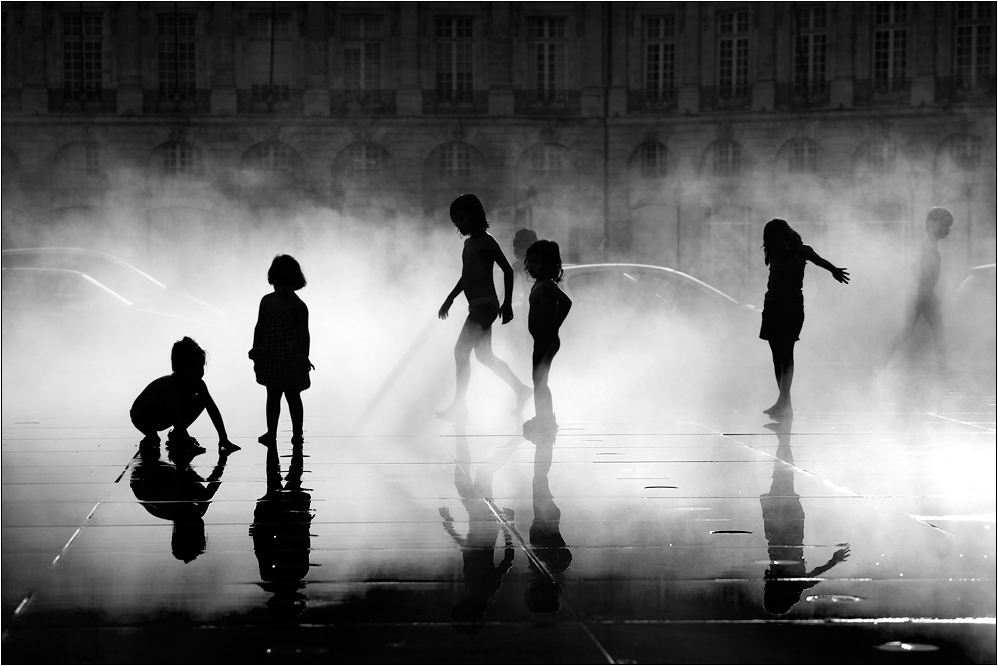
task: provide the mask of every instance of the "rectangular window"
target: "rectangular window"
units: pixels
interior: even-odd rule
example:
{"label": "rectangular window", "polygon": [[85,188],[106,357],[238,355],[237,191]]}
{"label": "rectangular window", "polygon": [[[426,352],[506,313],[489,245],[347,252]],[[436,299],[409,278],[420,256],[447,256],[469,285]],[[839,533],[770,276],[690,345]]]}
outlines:
{"label": "rectangular window", "polygon": [[290,99],[291,68],[291,34],[292,24],[290,14],[251,14],[249,23],[248,66],[252,99],[258,101],[286,101]]}
{"label": "rectangular window", "polygon": [[456,176],[463,177],[470,176],[471,172],[471,151],[466,145],[455,143],[443,147],[441,154],[441,162],[440,167],[441,175],[446,176]]}
{"label": "rectangular window", "polygon": [[163,169],[165,174],[172,175],[187,175],[193,173],[194,163],[194,153],[192,148],[189,144],[181,142],[174,142],[165,147],[163,154]]}
{"label": "rectangular window", "polygon": [[825,80],[827,51],[826,18],[826,8],[822,6],[799,6],[794,9],[795,34],[794,43],[795,65],[794,69],[795,85],[798,92],[806,92],[823,89]]}
{"label": "rectangular window", "polygon": [[344,87],[349,90],[380,90],[382,86],[383,58],[383,35],[382,18],[378,16],[349,16],[344,18]]}
{"label": "rectangular window", "polygon": [[196,32],[196,17],[192,15],[171,15],[158,15],[157,26],[157,61],[160,96],[164,98],[178,98],[187,99],[193,97],[196,89],[196,67],[197,55]]}
{"label": "rectangular window", "polygon": [[471,101],[473,97],[473,74],[474,68],[473,45],[473,18],[441,18],[437,17],[436,22],[436,91],[438,99],[456,101]]}
{"label": "rectangular window", "polygon": [[65,14],[63,18],[63,39],[64,87],[66,99],[85,100],[96,100],[101,98],[102,91],[103,67],[102,15],[98,14]]}
{"label": "rectangular window", "polygon": [[717,13],[718,30],[718,96],[723,99],[730,99],[743,97],[749,94],[749,39],[748,35],[749,25],[749,10],[731,10]]}
{"label": "rectangular window", "polygon": [[567,18],[532,17],[528,19],[528,27],[530,60],[533,70],[533,76],[538,99],[551,100],[555,98],[557,92],[564,91],[566,86]]}
{"label": "rectangular window", "polygon": [[957,86],[962,90],[986,89],[989,85],[991,68],[992,34],[991,16],[992,2],[958,2],[956,8],[954,70]]}
{"label": "rectangular window", "polygon": [[649,98],[660,99],[668,95],[675,88],[675,20],[673,16],[660,16],[656,17],[646,17],[644,22],[645,52],[645,91]]}
{"label": "rectangular window", "polygon": [[874,3],[873,66],[873,79],[876,90],[883,92],[899,90],[906,84],[907,74],[907,28],[906,21],[908,20],[907,3],[902,2]]}

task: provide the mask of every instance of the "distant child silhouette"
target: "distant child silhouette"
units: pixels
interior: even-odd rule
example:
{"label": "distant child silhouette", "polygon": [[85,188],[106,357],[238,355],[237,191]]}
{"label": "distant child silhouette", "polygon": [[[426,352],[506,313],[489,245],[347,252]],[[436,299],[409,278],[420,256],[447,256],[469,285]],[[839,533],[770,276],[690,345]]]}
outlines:
{"label": "distant child silhouette", "polygon": [[[467,236],[462,255],[462,276],[445,300],[438,313],[439,319],[446,319],[455,297],[463,291],[468,299],[469,313],[455,346],[456,386],[454,401],[449,407],[437,413],[438,418],[459,422],[467,419],[466,396],[470,378],[470,356],[473,349],[480,362],[498,375],[516,394],[517,412],[521,411],[532,390],[517,378],[505,362],[493,353],[491,341],[491,325],[501,313],[503,325],[513,319],[512,303],[513,271],[496,240],[487,231],[489,226],[483,204],[474,194],[462,194],[451,203],[450,212],[453,223],[462,236]],[[493,267],[498,264],[504,275],[504,300],[500,307],[493,280]]]}
{"label": "distant child silhouette", "polygon": [[535,412],[535,417],[524,424],[526,438],[533,439],[529,433],[536,428],[546,431],[553,431],[556,427],[552,396],[548,383],[548,379],[552,360],[560,348],[559,330],[572,306],[572,301],[557,285],[563,278],[564,273],[558,244],[550,240],[539,240],[528,248],[525,258],[525,269],[528,275],[536,281],[530,290],[529,303],[528,329],[534,341],[532,358]]}
{"label": "distant child silhouette", "polygon": [[308,307],[294,292],[306,287],[306,280],[297,261],[289,255],[276,255],[268,272],[268,281],[275,289],[261,299],[258,319],[254,331],[254,342],[248,356],[254,361],[256,381],[267,388],[266,414],[267,432],[258,438],[261,444],[269,445],[276,443],[281,397],[286,399],[292,423],[292,443],[303,443],[303,408],[300,393],[310,387],[309,371],[314,368],[309,359],[310,338],[308,327]]}
{"label": "distant child silhouette", "polygon": [[777,418],[792,415],[791,388],[794,372],[794,347],[801,331],[804,319],[803,294],[802,290],[805,264],[809,261],[829,271],[836,280],[844,284],[849,283],[849,274],[845,269],[836,267],[821,257],[809,246],[804,244],[799,234],[784,219],[771,219],[765,226],[763,245],[765,262],[769,267],[769,278],[764,301],[760,338],[769,341],[779,393],[776,403],[763,412]]}
{"label": "distant child silhouette", "polygon": [[916,293],[907,313],[905,325],[901,332],[891,341],[885,362],[889,363],[898,350],[912,334],[920,318],[924,318],[932,331],[939,367],[945,373],[947,365],[946,361],[942,319],[940,303],[936,290],[941,271],[941,255],[939,249],[939,241],[948,237],[954,220],[952,214],[946,208],[934,207],[928,212],[926,220],[926,235],[922,243],[917,261],[914,267],[916,275]]}
{"label": "distant child silhouette", "polygon": [[158,432],[172,427],[170,439],[187,440],[199,449],[197,442],[188,435],[187,428],[206,410],[219,436],[219,450],[234,451],[240,448],[228,440],[222,417],[203,380],[207,354],[191,337],[185,337],[173,345],[171,355],[172,374],[154,380],[138,396],[131,407],[130,416],[135,427],[144,434],[143,444],[159,444]]}

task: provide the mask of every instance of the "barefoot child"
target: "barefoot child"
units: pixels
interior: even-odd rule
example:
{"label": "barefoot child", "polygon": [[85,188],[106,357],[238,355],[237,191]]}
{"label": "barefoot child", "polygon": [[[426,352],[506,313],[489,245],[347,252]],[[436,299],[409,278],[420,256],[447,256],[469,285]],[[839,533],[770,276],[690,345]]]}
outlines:
{"label": "barefoot child", "polygon": [[[454,288],[448,295],[438,313],[439,319],[446,319],[456,296],[464,291],[469,303],[469,313],[455,346],[456,376],[456,388],[454,400],[451,406],[437,413],[438,418],[462,422],[467,417],[466,398],[470,377],[470,355],[473,349],[479,361],[498,375],[515,392],[518,413],[531,393],[530,388],[518,380],[506,363],[494,354],[491,344],[491,325],[501,313],[503,325],[513,319],[511,300],[513,281],[513,271],[496,240],[487,232],[488,224],[482,202],[474,194],[463,194],[453,201],[450,208],[451,219],[461,235],[466,237],[462,257],[462,275]],[[500,307],[493,280],[493,268],[497,263],[504,276],[504,301]]]}
{"label": "barefoot child", "polygon": [[303,408],[300,393],[310,387],[309,371],[314,368],[309,359],[310,337],[308,327],[308,307],[294,292],[306,287],[306,280],[297,261],[289,255],[277,255],[273,261],[268,274],[268,281],[275,289],[261,299],[258,319],[254,332],[254,341],[249,356],[254,362],[256,381],[267,388],[266,414],[267,432],[257,439],[264,445],[275,445],[282,395],[286,398],[292,423],[292,444],[303,443]]}
{"label": "barefoot child", "polygon": [[196,441],[188,435],[187,430],[203,411],[207,412],[218,434],[220,451],[231,452],[240,448],[228,440],[221,415],[203,380],[207,354],[191,337],[185,337],[173,345],[171,355],[172,374],[154,380],[137,397],[130,411],[130,416],[134,426],[144,434],[143,444],[155,446],[159,443],[158,431],[173,428],[169,436],[172,441],[185,441],[200,449]]}
{"label": "barefoot child", "polygon": [[551,393],[548,383],[548,379],[551,363],[560,346],[559,330],[572,306],[572,300],[556,285],[564,277],[558,243],[550,240],[539,240],[531,245],[526,252],[524,264],[526,273],[536,281],[530,291],[528,329],[534,341],[532,360],[535,410],[534,424],[544,426],[549,429],[556,427]]}
{"label": "barefoot child", "polygon": [[800,236],[783,219],[772,219],[765,225],[763,245],[765,260],[770,272],[764,303],[760,338],[768,341],[771,348],[779,395],[776,403],[763,412],[774,417],[792,416],[791,389],[794,371],[793,349],[803,325],[804,315],[802,286],[805,266],[808,261],[828,270],[837,281],[844,284],[849,283],[849,274],[845,269],[836,267],[816,254],[810,246],[804,245]]}
{"label": "barefoot child", "polygon": [[946,371],[946,362],[940,302],[936,289],[941,271],[941,256],[939,248],[939,241],[949,236],[954,219],[952,215],[946,208],[934,207],[928,213],[926,220],[926,235],[923,241],[916,266],[916,292],[908,313],[904,328],[891,342],[885,361],[889,362],[897,351],[913,333],[920,317],[924,317],[932,332],[936,350],[937,360],[940,370]]}

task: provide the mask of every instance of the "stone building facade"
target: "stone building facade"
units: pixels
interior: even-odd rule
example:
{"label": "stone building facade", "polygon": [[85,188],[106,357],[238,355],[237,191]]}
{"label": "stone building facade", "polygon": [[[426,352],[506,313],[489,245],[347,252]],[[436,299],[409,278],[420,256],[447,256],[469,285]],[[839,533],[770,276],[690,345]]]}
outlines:
{"label": "stone building facade", "polygon": [[5,246],[51,241],[98,244],[110,233],[139,243],[176,234],[207,239],[297,221],[296,240],[346,220],[368,225],[447,225],[447,205],[462,190],[480,193],[501,240],[525,225],[559,241],[572,261],[618,259],[675,266],[735,291],[756,262],[763,223],[778,214],[810,235],[833,238],[839,230],[873,230],[909,244],[918,237],[927,207],[947,204],[962,222],[953,235],[967,264],[995,261],[995,6],[989,2],[704,2],[528,3],[4,2],[3,13],[3,222]]}

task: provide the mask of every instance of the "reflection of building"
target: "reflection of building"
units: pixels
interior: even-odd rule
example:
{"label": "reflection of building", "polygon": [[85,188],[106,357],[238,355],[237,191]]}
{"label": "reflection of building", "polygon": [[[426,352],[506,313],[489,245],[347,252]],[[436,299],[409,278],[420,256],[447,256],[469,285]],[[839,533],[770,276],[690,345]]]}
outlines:
{"label": "reflection of building", "polygon": [[833,227],[848,219],[910,230],[911,219],[932,203],[946,203],[971,218],[975,261],[994,251],[995,114],[994,3],[922,3],[253,3],[8,3],[3,4],[3,150],[4,218],[45,220],[104,206],[103,191],[125,184],[133,194],[131,218],[162,226],[163,192],[205,211],[206,224],[222,224],[232,200],[257,212],[227,216],[237,226],[317,203],[378,222],[437,216],[456,191],[481,191],[499,230],[529,223],[565,244],[572,259],[600,257],[604,235],[611,253],[710,271],[714,256],[741,253],[742,236],[757,234],[767,216],[810,205],[804,224]]}

